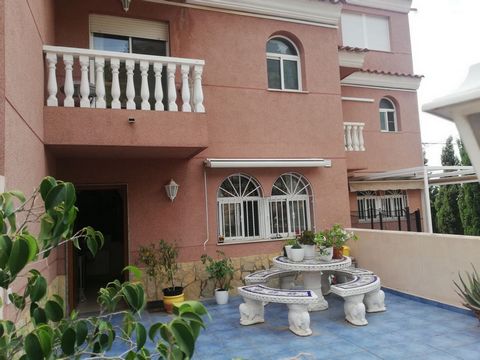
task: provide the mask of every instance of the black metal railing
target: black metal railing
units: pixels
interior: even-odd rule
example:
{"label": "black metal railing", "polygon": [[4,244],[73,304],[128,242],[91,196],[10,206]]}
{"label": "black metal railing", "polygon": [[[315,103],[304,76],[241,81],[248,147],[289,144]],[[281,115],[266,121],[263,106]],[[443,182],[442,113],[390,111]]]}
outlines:
{"label": "black metal railing", "polygon": [[421,213],[419,209],[412,212],[411,213],[409,207],[401,209],[396,209],[388,212],[381,209],[369,209],[359,212],[351,212],[351,219],[352,227],[361,228],[365,228],[381,230],[410,231],[417,232],[422,232],[422,222]]}

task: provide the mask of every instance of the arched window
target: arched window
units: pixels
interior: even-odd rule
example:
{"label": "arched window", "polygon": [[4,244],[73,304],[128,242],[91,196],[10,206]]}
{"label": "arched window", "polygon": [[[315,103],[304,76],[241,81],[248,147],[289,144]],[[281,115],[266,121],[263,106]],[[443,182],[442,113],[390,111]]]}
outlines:
{"label": "arched window", "polygon": [[408,205],[408,198],[405,190],[389,190],[387,191],[373,191],[357,192],[358,217],[360,222],[371,221],[373,217],[373,221],[379,221],[379,214],[381,211],[382,219],[385,220],[396,220],[399,216],[404,219],[406,214],[405,210]]}
{"label": "arched window", "polygon": [[299,53],[295,45],[291,41],[286,38],[277,36],[270,39],[267,43],[266,49],[267,57],[268,85],[268,89],[293,90],[301,90],[300,61]]}
{"label": "arched window", "polygon": [[396,111],[394,103],[390,100],[386,98],[382,98],[380,101],[379,111],[380,113],[380,121],[381,131],[388,132],[393,132],[398,131],[396,115]]}
{"label": "arched window", "polygon": [[311,191],[309,182],[303,176],[293,173],[288,173],[280,176],[275,182],[272,189],[272,196],[269,203],[270,225],[270,233],[273,235],[280,235],[277,237],[289,236],[300,233],[305,230],[311,230]]}
{"label": "arched window", "polygon": [[219,236],[227,240],[243,238],[258,238],[264,234],[260,227],[260,217],[261,213],[260,204],[262,197],[260,185],[253,177],[242,174],[235,174],[225,179],[220,186],[217,195],[219,230]]}

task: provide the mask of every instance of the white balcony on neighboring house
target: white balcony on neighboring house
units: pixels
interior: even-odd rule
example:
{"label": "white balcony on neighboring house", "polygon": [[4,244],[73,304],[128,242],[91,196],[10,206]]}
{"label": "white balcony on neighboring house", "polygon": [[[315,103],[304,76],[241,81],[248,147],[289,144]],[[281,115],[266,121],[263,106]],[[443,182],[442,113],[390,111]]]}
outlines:
{"label": "white balcony on neighboring house", "polygon": [[363,132],[364,127],[365,123],[353,122],[344,122],[344,135],[345,151],[365,151]]}
{"label": "white balcony on neighboring house", "polygon": [[[47,68],[47,85],[48,97],[46,103],[48,107],[79,107],[84,108],[144,110],[177,112],[175,111],[204,113],[202,75],[205,62],[201,60],[114,52],[75,48],[51,46],[45,45],[43,49],[45,56]],[[177,83],[179,87],[177,94]]]}

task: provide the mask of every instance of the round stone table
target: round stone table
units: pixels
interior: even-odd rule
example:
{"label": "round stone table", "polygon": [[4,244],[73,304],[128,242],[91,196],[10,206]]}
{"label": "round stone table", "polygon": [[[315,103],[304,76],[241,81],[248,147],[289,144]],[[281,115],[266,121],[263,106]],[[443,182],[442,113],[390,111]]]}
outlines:
{"label": "round stone table", "polygon": [[284,256],[278,256],[272,259],[277,268],[288,270],[302,272],[305,288],[314,291],[318,298],[317,302],[309,305],[309,311],[319,311],[328,309],[328,302],[324,299],[322,291],[322,282],[325,285],[329,285],[327,276],[322,276],[322,272],[343,269],[351,266],[351,259],[345,256],[341,259],[333,259],[330,261],[322,261],[318,259],[305,260],[298,262],[293,261]]}

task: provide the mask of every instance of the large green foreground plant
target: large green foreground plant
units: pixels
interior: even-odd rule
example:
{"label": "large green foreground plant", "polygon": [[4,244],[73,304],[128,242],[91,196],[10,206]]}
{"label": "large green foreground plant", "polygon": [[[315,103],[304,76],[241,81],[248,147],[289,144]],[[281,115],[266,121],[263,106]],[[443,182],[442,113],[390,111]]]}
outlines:
{"label": "large green foreground plant", "polygon": [[456,282],[454,283],[460,292],[457,292],[464,302],[463,305],[468,308],[472,310],[480,320],[480,277],[477,271],[472,264],[473,271],[471,274],[466,272],[467,281],[465,281],[459,273],[459,277],[461,286]]}
{"label": "large green foreground plant", "polygon": [[[85,245],[94,256],[103,245],[103,235],[89,226],[74,233],[74,225],[77,213],[75,189],[71,183],[58,181],[48,176],[27,200],[21,192],[13,191],[0,194],[0,289],[21,288],[20,278],[24,278],[27,284],[21,289],[10,294],[9,298],[17,312],[15,321],[5,320],[0,321],[0,360],[14,359],[29,360],[56,359],[76,359],[87,356],[93,359],[188,359],[192,357],[196,339],[204,325],[202,317],[208,313],[200,302],[184,302],[174,309],[175,318],[168,323],[153,323],[147,331],[140,321],[140,315],[145,305],[144,290],[140,283],[113,281],[99,291],[98,301],[102,309],[98,317],[79,318],[77,313],[66,314],[63,298],[58,295],[47,296],[47,281],[39,271],[30,268],[39,260],[48,256],[53,249],[70,241],[79,249]],[[106,354],[116,342],[121,342],[122,353],[115,356]],[[29,230],[29,225],[39,222],[39,231],[35,234]],[[146,350],[147,335],[155,344]],[[127,268],[137,276],[141,276],[139,270],[133,267]],[[122,317],[122,322],[112,322],[112,316]],[[118,311],[116,306],[124,303],[127,309]],[[40,195],[44,205],[36,204]]]}

